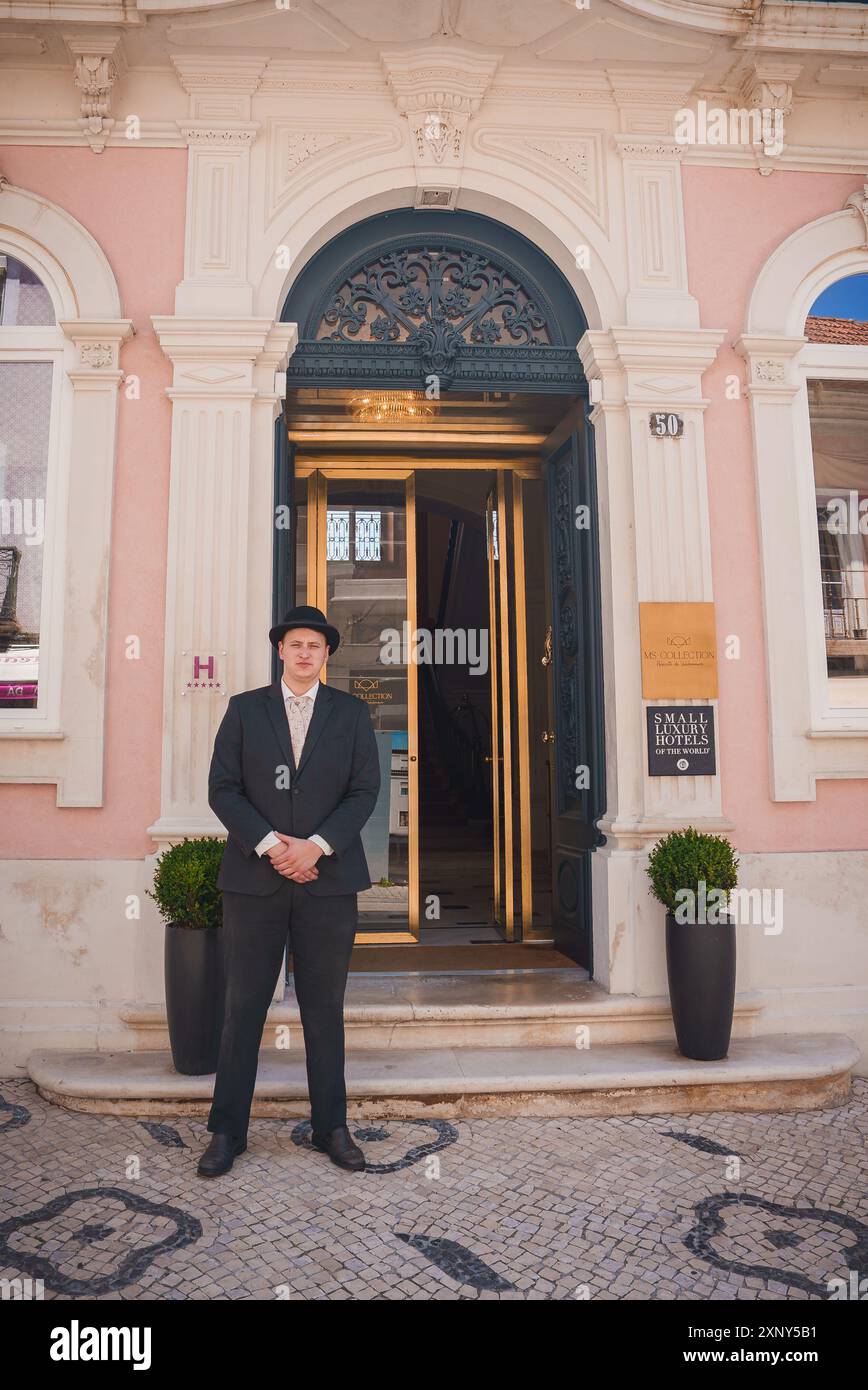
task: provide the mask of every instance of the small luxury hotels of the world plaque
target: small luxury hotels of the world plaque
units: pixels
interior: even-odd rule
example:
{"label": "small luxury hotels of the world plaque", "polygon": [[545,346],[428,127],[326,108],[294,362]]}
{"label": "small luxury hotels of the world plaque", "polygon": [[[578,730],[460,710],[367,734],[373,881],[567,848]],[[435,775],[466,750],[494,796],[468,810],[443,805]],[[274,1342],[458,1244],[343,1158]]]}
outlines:
{"label": "small luxury hotels of the world plaque", "polygon": [[714,709],[711,705],[682,706],[655,706],[646,708],[648,749],[648,772],[652,776],[714,775],[716,771]]}

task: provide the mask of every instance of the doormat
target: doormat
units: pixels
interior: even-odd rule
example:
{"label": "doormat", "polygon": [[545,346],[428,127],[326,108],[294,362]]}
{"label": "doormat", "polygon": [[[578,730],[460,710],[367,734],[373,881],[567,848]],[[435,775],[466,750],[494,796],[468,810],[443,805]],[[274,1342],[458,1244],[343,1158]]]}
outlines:
{"label": "doormat", "polygon": [[353,951],[349,968],[351,973],[436,971],[448,972],[513,969],[517,970],[578,968],[573,960],[549,945],[493,943],[477,945],[357,945]]}

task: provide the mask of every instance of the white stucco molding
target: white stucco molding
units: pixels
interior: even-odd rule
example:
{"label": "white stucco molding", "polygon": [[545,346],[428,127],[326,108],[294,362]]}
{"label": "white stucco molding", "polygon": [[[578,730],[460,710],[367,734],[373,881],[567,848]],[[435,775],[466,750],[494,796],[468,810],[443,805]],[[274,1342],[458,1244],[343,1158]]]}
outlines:
{"label": "white stucco molding", "polygon": [[769,723],[769,755],[772,799],[782,801],[814,800],[818,778],[868,778],[868,710],[837,707],[827,674],[807,381],[813,377],[868,379],[868,355],[862,347],[809,344],[803,333],[805,318],[818,294],[847,275],[868,273],[864,200],[859,194],[842,211],[819,218],[794,232],[774,251],[759,274],[748,304],[745,332],[734,345],[747,362],[754,454],[763,593]]}
{"label": "white stucco molding", "polygon": [[100,806],[103,801],[104,708],[111,522],[121,344],[133,333],[131,321],[121,318],[118,288],[106,257],[90,234],[69,214],[42,197],[5,184],[0,191],[0,248],[33,267],[51,295],[57,320],[55,329],[8,328],[0,331],[3,349],[55,362],[46,502],[38,710],[8,711],[0,722],[0,781],[56,784],[59,806]]}
{"label": "white stucco molding", "polygon": [[864,54],[864,19],[859,7],[851,4],[793,4],[791,0],[765,0],[759,5],[746,4],[743,0],[611,0],[615,6],[646,19],[663,21],[675,28],[681,28],[728,36],[735,39],[735,48],[774,52],[823,52]]}
{"label": "white stucco molding", "polygon": [[175,312],[181,319],[227,315],[248,318],[252,310],[252,293],[247,274],[250,186],[250,153],[260,131],[260,123],[251,118],[252,100],[267,64],[267,56],[223,54],[218,57],[176,53],[171,56],[178,80],[189,99],[189,115],[177,125],[188,147],[187,188],[185,227],[184,277],[175,290]]}
{"label": "white stucco molding", "polygon": [[685,148],[669,136],[621,134],[612,138],[622,162],[629,282],[626,309],[629,323],[639,326],[662,326],[694,330],[700,328],[699,304],[689,290],[680,164]]}
{"label": "white stucco molding", "polygon": [[[600,827],[610,839],[610,851],[642,849],[669,829],[691,822],[716,831],[729,828],[722,811],[720,775],[673,778],[648,776],[643,698],[638,606],[640,602],[712,602],[713,598],[704,424],[707,400],[702,391],[702,375],[714,361],[725,336],[723,330],[617,327],[585,334],[578,348],[595,404],[590,417],[596,432],[607,737],[607,814]],[[684,418],[684,434],[679,440],[657,440],[650,433],[648,416],[654,410],[677,410]],[[714,699],[684,703],[716,703]]]}
{"label": "white stucco molding", "polygon": [[0,236],[27,251],[26,260],[36,270],[52,297],[58,319],[119,319],[121,314],[120,298],[115,278],[105,254],[91,234],[65,210],[43,197],[11,184],[0,176]]}
{"label": "white stucco molding", "polygon": [[[549,255],[574,289],[591,327],[624,319],[623,298],[626,275],[622,247],[614,247],[590,216],[580,215],[578,206],[565,203],[560,184],[543,178],[537,168],[517,170],[504,159],[485,158],[485,168],[465,166],[457,207],[496,218],[520,232]],[[396,169],[392,157],[376,157],[361,162],[339,179],[333,165],[329,166],[328,177],[313,179],[269,227],[252,258],[255,308],[259,314],[278,314],[290,288],[317,251],[338,233],[371,215],[412,205],[415,191],[412,172],[405,164]],[[577,248],[584,242],[591,252],[587,269],[577,266]],[[279,249],[287,246],[292,256],[289,270],[283,268]]]}

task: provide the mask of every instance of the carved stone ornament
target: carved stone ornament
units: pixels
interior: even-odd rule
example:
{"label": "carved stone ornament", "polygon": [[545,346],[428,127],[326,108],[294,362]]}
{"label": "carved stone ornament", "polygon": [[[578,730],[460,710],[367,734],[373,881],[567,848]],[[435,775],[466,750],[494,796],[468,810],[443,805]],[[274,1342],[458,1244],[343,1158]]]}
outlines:
{"label": "carved stone ornament", "polygon": [[113,61],[107,57],[99,55],[89,55],[76,58],[74,84],[82,94],[80,124],[92,149],[98,153],[103,150],[114,123],[110,116],[112,89],[118,79],[118,73]]}
{"label": "carved stone ornament", "polygon": [[110,367],[114,365],[114,350],[111,344],[95,342],[80,343],[79,356],[81,362],[86,365],[95,368]]}
{"label": "carved stone ornament", "polygon": [[862,219],[865,231],[865,246],[868,250],[868,182],[866,182],[862,190],[855,192],[848,197],[845,204],[845,208],[852,208]]}
{"label": "carved stone ornament", "polygon": [[581,142],[574,139],[529,137],[523,143],[527,149],[563,165],[583,183],[587,183],[590,177],[589,147],[587,142]]}
{"label": "carved stone ornament", "polygon": [[663,139],[656,142],[652,139],[646,140],[624,140],[620,137],[615,137],[616,146],[622,158],[659,161],[679,161],[683,158],[686,146],[673,140]]}
{"label": "carved stone ornament", "polygon": [[226,149],[247,147],[253,143],[258,133],[259,127],[258,123],[245,123],[239,122],[233,125],[216,125],[206,122],[187,121],[179,123],[179,131],[190,146],[209,146]]}
{"label": "carved stone ornament", "polygon": [[291,173],[302,164],[319,153],[338,144],[347,142],[351,136],[341,134],[310,131],[301,132],[292,131],[285,134],[285,153],[286,173]]}
{"label": "carved stone ornament", "polygon": [[756,381],[763,383],[779,383],[785,381],[786,371],[785,363],[779,360],[765,359],[763,360],[755,360],[753,364],[753,376]]}
{"label": "carved stone ornament", "polygon": [[432,167],[460,169],[463,165],[468,121],[478,112],[499,63],[499,54],[482,52],[455,43],[448,34],[410,52],[384,49],[380,56],[398,113],[407,117],[410,126],[414,160],[417,170]]}

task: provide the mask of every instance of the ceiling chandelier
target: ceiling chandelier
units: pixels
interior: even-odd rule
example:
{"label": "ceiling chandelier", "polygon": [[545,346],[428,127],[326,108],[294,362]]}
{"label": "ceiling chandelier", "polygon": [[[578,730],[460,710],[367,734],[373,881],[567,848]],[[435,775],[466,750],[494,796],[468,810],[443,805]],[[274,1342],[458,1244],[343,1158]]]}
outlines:
{"label": "ceiling chandelier", "polygon": [[350,397],[349,406],[354,419],[363,424],[393,424],[410,425],[428,421],[436,415],[436,404],[419,391],[364,391]]}

